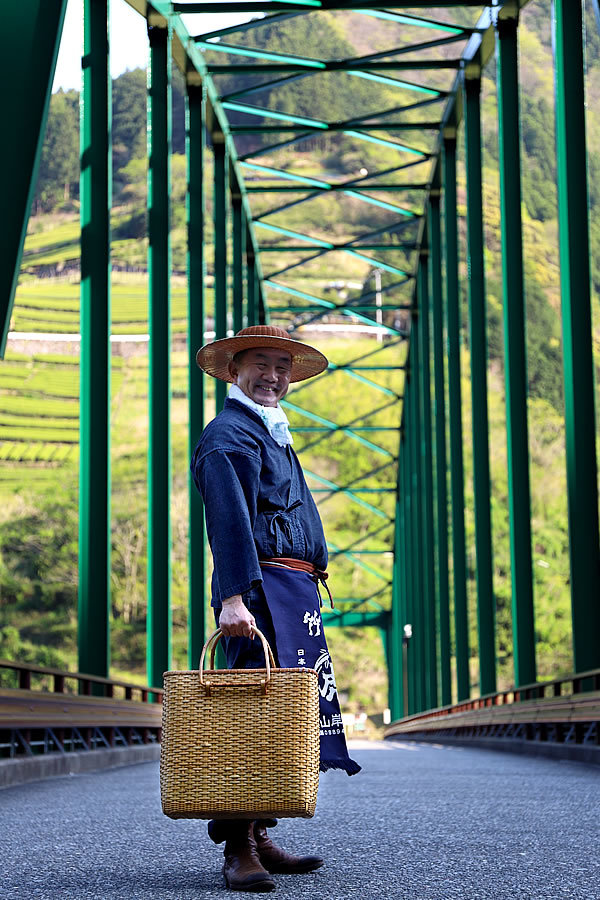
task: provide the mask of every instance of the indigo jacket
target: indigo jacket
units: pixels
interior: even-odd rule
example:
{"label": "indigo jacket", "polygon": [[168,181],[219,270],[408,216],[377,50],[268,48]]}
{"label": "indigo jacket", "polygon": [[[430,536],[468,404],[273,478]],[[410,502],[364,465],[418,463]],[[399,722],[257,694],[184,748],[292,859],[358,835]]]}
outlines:
{"label": "indigo jacket", "polygon": [[192,457],[191,469],[195,483],[204,500],[207,531],[214,562],[212,582],[212,606],[221,607],[223,599],[236,594],[246,594],[263,582],[259,560],[280,556],[309,561],[323,571],[327,565],[327,548],[319,513],[305,481],[299,461],[290,446],[282,447],[277,444],[258,415],[243,404],[228,398],[221,413],[205,428]]}

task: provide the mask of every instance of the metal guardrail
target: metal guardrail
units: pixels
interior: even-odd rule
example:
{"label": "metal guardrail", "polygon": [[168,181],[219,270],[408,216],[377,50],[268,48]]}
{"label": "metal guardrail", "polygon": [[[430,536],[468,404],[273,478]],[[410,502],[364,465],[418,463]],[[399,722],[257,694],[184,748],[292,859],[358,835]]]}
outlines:
{"label": "metal guardrail", "polygon": [[15,687],[0,686],[0,759],[54,752],[59,753],[160,742],[163,691],[159,689],[77,672],[70,672],[0,659],[0,676],[7,672],[13,672]]}
{"label": "metal guardrail", "polygon": [[503,691],[406,717],[390,724],[383,736],[387,738],[403,735],[412,736],[420,734],[430,737],[507,738],[555,743],[568,743],[594,745],[600,745],[600,669]]}

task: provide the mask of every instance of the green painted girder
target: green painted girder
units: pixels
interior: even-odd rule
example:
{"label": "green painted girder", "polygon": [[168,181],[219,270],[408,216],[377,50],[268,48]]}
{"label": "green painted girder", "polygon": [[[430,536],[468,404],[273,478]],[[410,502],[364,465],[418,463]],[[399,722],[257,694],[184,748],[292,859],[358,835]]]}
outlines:
{"label": "green painted girder", "polygon": [[66,8],[66,0],[31,0],[27,4],[19,3],[2,4],[2,26],[5,37],[0,67],[5,88],[3,95],[3,120],[11,126],[5,127],[0,145],[0,169],[4,175],[2,189],[3,208],[11,213],[5,213],[0,254],[0,359],[4,355],[29,217],[35,189],[47,119],[52,85]]}
{"label": "green painted girder", "polygon": [[[389,79],[397,87],[403,87],[408,90],[421,94],[425,93],[431,95],[425,99],[400,106],[388,111],[374,111],[370,114],[373,118],[391,114],[410,111],[439,102],[447,97],[447,92],[443,90],[425,87],[414,82],[402,81],[398,79]],[[295,82],[316,74],[311,70],[305,70],[280,78],[272,79],[260,83],[237,89],[221,96],[222,101],[241,97],[253,93],[258,93]],[[353,71],[349,73],[355,77],[360,76],[359,72]]]}
{"label": "green painted girder", "polygon": [[[365,487],[353,488],[353,492],[358,493],[374,493],[378,494],[385,493],[394,493],[397,489],[394,487],[379,488]],[[334,490],[331,490],[327,488],[313,488],[311,493],[323,493],[332,494],[346,491],[345,487],[340,487]]]}
{"label": "green painted girder", "polygon": [[350,500],[358,505],[380,517],[389,520],[389,517],[382,510],[363,500],[352,491],[347,488],[343,488],[338,486],[333,482],[320,476],[305,468],[304,471],[308,477],[329,488],[331,492],[328,496],[341,492],[347,494]]}
{"label": "green painted girder", "polygon": [[244,33],[252,29],[263,27],[274,22],[279,22],[306,14],[306,10],[292,12],[284,12],[276,13],[260,18],[255,18],[248,21],[211,31],[202,33],[191,37],[192,41],[206,40],[217,37],[220,38],[229,34],[240,32]]}
{"label": "green painted girder", "polygon": [[[331,364],[329,365],[336,369],[350,369],[354,371],[359,371],[363,370],[368,371],[387,371],[391,370],[394,371],[403,370],[407,367],[403,365],[387,366],[358,366],[347,364]],[[412,309],[412,307],[407,305],[407,306],[394,307],[400,309]]]}
{"label": "green painted girder", "polygon": [[[441,121],[426,121],[424,122],[378,122],[360,125],[360,129],[365,132],[370,131],[439,131]],[[232,134],[245,134],[294,133],[309,126],[304,124],[300,126],[281,126],[277,125],[271,126],[261,125],[232,125],[230,129]],[[347,124],[327,122],[324,129],[322,125],[311,126],[314,131],[347,132],[348,128]],[[226,102],[224,108],[229,108]]]}
{"label": "green painted girder", "polygon": [[421,52],[437,47],[449,45],[467,39],[469,35],[461,32],[447,38],[443,38],[409,45],[389,51],[381,51],[378,53],[367,56],[361,58],[364,63],[370,60],[375,60],[382,57],[395,57],[401,55],[405,55],[416,51]]}
{"label": "green painted girder", "polygon": [[[390,20],[400,24],[406,24],[446,32],[453,36],[442,40],[443,42],[461,39],[471,34],[474,29],[456,26],[443,22],[410,15],[397,13],[382,9],[355,9],[354,12],[377,18]],[[258,27],[262,27],[307,13],[304,7],[302,11],[273,13],[260,19],[253,19],[248,22],[238,24],[197,35],[192,40],[208,40],[209,38],[220,37],[237,32],[244,32]],[[428,42],[425,46],[432,42]]]}
{"label": "green painted girder", "polygon": [[[201,49],[229,55],[261,60],[269,60],[273,63],[260,64],[260,71],[269,72],[293,72],[307,68],[317,71],[350,71],[355,75],[362,69],[380,69],[385,71],[407,69],[414,70],[459,69],[460,59],[437,60],[417,58],[404,61],[389,58],[407,54],[414,50],[420,51],[434,47],[454,43],[470,36],[462,31],[450,37],[383,51],[362,56],[343,59],[322,60],[306,56],[294,56],[273,51],[262,50],[256,47],[226,43],[220,40],[206,40],[202,35],[192,39]],[[256,73],[258,67],[247,64],[208,64],[207,68],[210,74],[245,72]],[[414,85],[415,89],[427,90],[421,86]],[[431,92],[438,93],[437,89],[432,88]],[[384,57],[388,62],[379,62]]]}
{"label": "green painted girder", "polygon": [[[308,263],[322,256],[326,253],[331,252],[333,248],[326,248],[305,259],[290,264],[278,270],[268,273],[266,278],[270,280]],[[385,265],[378,260],[360,255],[363,260],[369,262],[374,269],[379,268],[391,271],[395,274],[400,274],[405,276],[402,283],[411,280],[413,276],[401,270],[395,270]],[[392,333],[399,333],[395,330],[386,325],[382,326]],[[369,323],[373,324],[375,320],[369,319]],[[360,256],[356,252],[351,255]],[[361,240],[358,236],[354,241]],[[318,298],[313,298],[318,302],[320,302]]]}
{"label": "green painted girder", "polygon": [[[390,468],[397,461],[394,457],[386,462],[382,463],[367,471],[359,474],[345,484],[341,486],[344,490],[349,489],[358,482],[362,481],[368,478],[371,478]],[[319,443],[323,438],[318,438]],[[332,496],[336,491],[332,491]]]}
{"label": "green painted girder", "polygon": [[[403,230],[408,225],[415,221],[419,217],[415,217],[410,218],[404,217],[392,223],[387,224],[376,230],[359,234],[340,245],[333,244],[331,248],[318,249],[315,256],[287,267],[277,272],[270,273],[269,278],[281,274],[289,269],[305,263],[312,259],[322,255],[332,249],[342,249],[346,248],[359,249],[364,246],[363,242],[372,240],[382,235],[394,235]],[[298,201],[285,206],[288,208],[302,201]],[[415,247],[409,249],[418,249],[419,243],[415,242]],[[268,215],[275,214],[271,210]]]}
{"label": "green painted girder", "polygon": [[325,426],[332,432],[341,431],[347,434],[354,440],[360,443],[367,448],[383,455],[393,455],[386,449],[362,437],[354,432],[353,429],[347,426],[339,425],[327,419],[288,401],[282,400],[281,405],[313,421],[315,421]]}
{"label": "green painted girder", "polygon": [[[316,307],[296,307],[292,306],[278,307],[271,305],[270,308],[272,312],[277,312],[281,314],[300,314],[304,312],[318,312],[320,317],[325,314],[322,308]],[[403,308],[410,308],[394,305],[384,305],[380,306],[370,305],[352,306],[351,308],[360,312],[364,312],[371,311],[375,312],[379,310],[395,312]]]}
{"label": "green painted girder", "polygon": [[[379,9],[356,9],[355,11],[368,16],[391,21],[401,24],[411,25],[433,30],[443,31],[457,36],[451,39],[443,39],[450,40],[459,39],[471,33],[473,29],[463,27],[436,20],[424,18],[408,14],[399,13],[381,8]],[[394,7],[401,7],[402,3],[395,3]],[[434,6],[438,4],[433,3],[429,6]],[[415,6],[419,4],[409,4]]]}
{"label": "green painted girder", "polygon": [[250,115],[273,119],[283,122],[290,122],[305,126],[314,129],[327,130],[327,123],[319,120],[280,112],[266,108],[258,107],[231,101],[224,101],[221,106],[225,109]]}
{"label": "green painted girder", "polygon": [[[321,249],[321,244],[303,245],[281,245],[273,246],[260,244],[260,253],[273,253],[306,252]],[[395,250],[416,250],[415,244],[380,244],[360,244],[361,249],[382,251]],[[332,244],[330,250],[342,250],[347,248],[347,244]]]}
{"label": "green painted girder", "polygon": [[[375,205],[388,211],[394,212],[403,217],[410,218],[419,218],[419,214],[413,211],[389,202],[379,200],[365,193],[358,193],[351,189],[347,189],[343,192],[346,196],[350,196],[364,203]],[[276,213],[307,201],[307,199],[300,199],[267,211],[263,213],[258,217],[253,220],[257,223],[262,223],[264,219]],[[331,243],[330,248],[333,249],[335,245]],[[295,236],[292,231],[291,236]]]}
{"label": "green painted girder", "polygon": [[[389,545],[375,550],[370,549],[360,550],[356,550],[352,551],[354,555],[380,555],[385,554],[392,555],[392,550],[391,552]],[[347,548],[342,548],[336,551],[330,556],[335,556],[340,555],[347,552]]]}
{"label": "green painted girder", "polygon": [[[381,534],[381,532],[391,527],[392,522],[391,520],[386,523],[367,533],[366,535],[357,537],[353,542],[344,548],[342,548],[343,552],[349,551],[356,547],[357,544],[360,544]],[[370,596],[375,596],[381,592],[382,588],[377,594]]]}
{"label": "green painted girder", "polygon": [[[333,429],[329,428],[325,425],[303,425],[305,426],[294,425],[294,432],[300,433],[307,432],[307,433],[320,432],[330,433],[332,431],[343,431],[344,429],[342,425],[336,425]],[[400,431],[400,425],[364,425],[357,428],[354,428],[353,431]]]}
{"label": "green painted girder", "polygon": [[[427,183],[419,182],[404,184],[393,184],[385,183],[363,184],[357,185],[352,188],[353,191],[371,190],[376,191],[387,191],[396,192],[425,190],[429,187]],[[248,194],[253,193],[292,193],[305,191],[308,189],[298,186],[285,185],[277,186],[265,186],[247,185],[246,190]],[[346,191],[346,183],[338,184],[329,183],[328,192]],[[313,192],[313,196],[317,196],[318,192]]]}
{"label": "green painted girder", "polygon": [[[295,82],[316,74],[311,70],[305,70],[279,78],[272,79],[252,85],[244,86],[221,96],[222,101],[236,98],[250,94],[268,90]],[[428,98],[394,108],[394,110],[373,112],[373,117],[409,111],[436,103],[447,97],[447,92],[439,89],[430,88],[424,92],[433,95]],[[415,92],[423,93],[423,86],[413,82],[402,82],[396,80],[396,84],[404,87],[408,90],[414,89]],[[362,115],[361,120],[366,118]]]}
{"label": "green painted girder", "polygon": [[[279,112],[266,108],[257,107],[246,104],[236,103],[227,101],[222,104],[224,109],[255,116],[287,122],[291,122],[311,128],[311,134],[315,130],[324,132],[328,131],[328,123],[317,120]],[[339,129],[344,133],[363,141],[377,144],[381,146],[387,146],[408,154],[418,156],[423,160],[430,158],[431,154],[418,148],[363,133],[355,127]],[[327,182],[319,182],[319,186],[323,186]],[[275,131],[282,131],[276,127]]]}
{"label": "green painted girder", "polygon": [[[367,77],[373,72],[382,72],[411,70],[459,70],[461,63],[460,59],[426,61],[415,59],[398,61],[365,63],[364,70],[352,60],[332,60],[325,63],[308,59],[295,62],[265,63],[258,66],[250,64],[207,64],[208,74],[214,75],[235,74],[256,74],[258,69],[266,73],[295,73],[310,67],[313,73],[339,71],[358,77]],[[235,54],[240,53],[247,56],[253,56],[255,52],[248,49],[236,48],[231,45],[216,45],[209,42],[206,47],[225,51]],[[408,89],[413,89],[420,93],[438,93],[437,89],[414,85],[410,88],[406,85]]]}
{"label": "green painted girder", "polygon": [[379,579],[389,583],[389,579],[387,575],[368,565],[354,555],[354,552],[338,547],[334,544],[328,541],[328,550],[331,549],[337,555],[342,555],[350,559],[361,568]]}
{"label": "green painted girder", "polygon": [[[333,309],[338,309],[338,305],[330,301],[324,300],[314,295],[304,292],[279,284],[268,277],[262,282],[265,286],[287,293],[294,296],[314,302],[325,307],[330,310]],[[376,325],[375,320],[359,313],[354,313],[351,308],[340,307],[339,312],[345,315],[353,316],[371,325]],[[396,329],[383,325],[382,327],[391,334],[396,334],[400,333]]]}
{"label": "green painted girder", "polygon": [[390,615],[387,611],[378,613],[372,612],[357,613],[351,612],[345,613],[332,611],[332,612],[322,612],[322,618],[326,628],[335,627],[371,627],[386,628]]}
{"label": "green painted girder", "polygon": [[[366,241],[383,234],[388,235],[395,234],[411,222],[419,219],[420,215],[411,210],[407,210],[397,222],[388,224],[374,231],[369,231],[359,235],[346,242],[343,246],[347,247],[358,245],[358,241]],[[303,197],[275,206],[270,207],[261,214],[260,220],[292,208],[329,192],[326,186],[318,190],[309,192]],[[369,195],[362,195],[351,187],[343,189],[343,193],[348,197],[353,197],[373,204],[374,198]],[[380,205],[383,209],[388,208],[379,200],[376,205]],[[371,188],[367,185],[364,190],[376,190],[376,188]],[[318,256],[323,251],[319,251]]]}
{"label": "green painted girder", "polygon": [[[369,301],[376,298],[376,292],[362,293],[358,298],[351,299],[343,306],[347,309],[360,309],[361,301]],[[383,294],[407,284],[411,279],[404,279],[389,285],[381,289],[380,293]],[[327,313],[317,307],[317,313],[308,319],[303,319],[301,324],[307,325],[317,320]],[[397,304],[394,308],[398,310],[409,309],[415,308],[412,303],[408,304]],[[312,308],[309,306],[304,308],[305,312]],[[345,368],[357,368],[352,365]],[[399,366],[398,368],[403,368],[403,366]]]}
{"label": "green painted girder", "polygon": [[111,371],[110,327],[111,323],[110,242],[111,152],[111,118],[109,84],[109,50],[106,38],[109,7],[108,0],[86,0],[83,6],[85,68],[80,99],[80,218],[81,237],[79,409],[78,608],[78,670],[108,678],[110,669],[111,572],[111,450],[110,445]]}
{"label": "green painted girder", "polygon": [[[338,365],[330,363],[328,368],[332,371],[343,371],[370,387],[380,392],[397,400],[401,399],[401,395],[390,389],[371,381],[363,376],[357,375],[356,372],[363,370],[368,371],[377,370],[381,370],[382,367],[360,367],[349,365]],[[396,371],[401,371],[405,368],[402,364],[394,367],[389,368]]]}
{"label": "green painted girder", "polygon": [[[207,70],[202,52],[194,46],[187,29],[170,0],[152,0],[152,18],[155,25],[161,19],[163,26],[171,27],[174,58],[188,74],[188,81],[192,78],[203,80],[206,87],[207,110],[211,134],[220,133],[223,137],[232,177],[240,187],[242,207],[247,222],[251,222],[251,210],[245,191],[244,180],[239,168],[239,159],[233,138],[230,133],[228,120],[222,108],[213,82],[207,75]],[[248,254],[252,259],[258,288],[257,305],[259,313],[265,314],[264,303],[260,287],[262,280],[262,270],[260,256],[253,229],[249,228],[247,233],[248,237]],[[135,9],[137,1],[127,0]]]}
{"label": "green painted girder", "polygon": [[[359,416],[352,422],[347,424],[353,425],[365,418],[387,409],[391,406],[396,404],[394,403],[385,405],[369,413]],[[326,433],[310,442],[303,447],[303,452],[313,448],[321,443],[330,434]],[[394,460],[392,460],[373,470],[368,473],[371,476],[389,467]]]}
{"label": "green painted girder", "polygon": [[[174,2],[170,4],[173,12],[189,14],[196,13],[271,12],[278,12],[284,9],[306,12],[322,10],[345,10],[354,12],[373,9],[378,10],[382,7],[381,0],[366,0],[360,3],[360,9],[356,8],[356,3],[351,0],[288,0],[238,0],[208,0],[208,2]],[[422,8],[429,9],[433,6],[441,8],[452,8],[457,6],[480,7],[483,3],[479,0],[434,0],[433,4],[430,0],[399,0],[394,3],[393,9],[410,8]]]}
{"label": "green painted girder", "polygon": [[349,597],[334,597],[337,612],[344,613],[361,611],[361,607],[367,607],[364,611],[371,611],[368,607],[374,607],[376,611],[387,612],[387,608],[374,598],[381,597],[389,592],[390,583],[389,582],[372,593],[363,598]]}
{"label": "green painted girder", "polygon": [[[330,362],[327,370],[320,375],[312,379],[311,385],[324,380],[335,372],[339,368],[349,369],[354,367],[356,363],[363,361],[380,353],[385,349],[388,350],[399,345],[404,342],[404,338],[399,339],[386,344],[359,356],[340,366]],[[299,393],[306,389],[309,385],[305,382],[297,385],[294,389],[294,396],[297,397]],[[371,411],[370,415],[381,412],[388,409],[392,405],[393,401]],[[365,416],[360,416],[354,421],[358,421]],[[404,368],[403,365],[398,368]]]}
{"label": "green painted girder", "polygon": [[[398,267],[364,255],[346,244],[340,247],[337,247],[329,242],[323,241],[310,236],[301,234],[297,232],[267,223],[260,220],[254,220],[255,226],[283,235],[303,240],[316,242],[317,246],[328,251],[341,252],[370,263],[375,268],[380,268],[397,275],[404,276],[407,280],[411,277],[410,273]],[[382,204],[375,204],[381,207]]]}
{"label": "green painted girder", "polygon": [[298,184],[307,187],[317,187],[324,191],[328,190],[328,183],[322,180],[300,175],[296,175],[288,171],[275,168],[247,162],[243,157],[240,163],[243,168],[273,176],[283,180],[292,181]]}
{"label": "green painted girder", "polygon": [[[278,149],[300,143],[306,139],[314,137],[314,131],[311,130],[297,135],[284,141],[255,149],[239,157],[242,162],[249,159],[255,159],[263,155],[269,154]],[[423,159],[414,160],[391,168],[385,171],[397,173],[406,168],[421,164],[425,161],[430,158],[429,154],[425,154]],[[424,101],[419,104],[413,104],[412,108],[435,102],[439,102],[440,97],[433,100]],[[358,124],[364,120],[361,118]],[[357,124],[352,122],[353,127]],[[363,177],[373,177],[373,175]]]}

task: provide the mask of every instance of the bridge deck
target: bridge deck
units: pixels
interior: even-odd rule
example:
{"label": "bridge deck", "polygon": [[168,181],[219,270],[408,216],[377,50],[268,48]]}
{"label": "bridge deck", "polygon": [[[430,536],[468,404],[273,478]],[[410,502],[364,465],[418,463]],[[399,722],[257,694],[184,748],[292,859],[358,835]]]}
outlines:
{"label": "bridge deck", "polygon": [[[469,749],[391,742],[353,748],[353,754],[365,768],[357,778],[334,772],[323,776],[315,820],[281,821],[277,829],[280,842],[290,850],[322,851],[327,866],[314,874],[300,876],[277,876],[277,899],[416,898],[420,900],[538,898],[600,898],[600,858],[597,853],[600,777],[597,769],[583,765]],[[153,898],[183,900],[227,896],[220,877],[221,851],[207,840],[204,822],[168,820],[160,813],[157,764],[146,764],[105,772],[55,779],[0,791],[1,850],[4,900],[16,898]]]}

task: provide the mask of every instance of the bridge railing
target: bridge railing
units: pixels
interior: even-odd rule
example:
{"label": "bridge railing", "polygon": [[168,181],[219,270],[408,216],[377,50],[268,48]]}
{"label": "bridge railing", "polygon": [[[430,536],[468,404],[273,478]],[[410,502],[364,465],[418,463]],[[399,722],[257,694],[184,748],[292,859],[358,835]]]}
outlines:
{"label": "bridge railing", "polygon": [[600,749],[600,668],[586,672],[567,675],[547,681],[508,689],[403,718],[392,723],[385,731],[385,738],[410,737],[445,739],[508,739],[553,744],[585,745]]}
{"label": "bridge railing", "polygon": [[[0,758],[12,758],[53,752],[62,754],[77,750],[93,750],[160,742],[161,733],[162,689],[77,672],[70,672],[25,663],[0,660]],[[11,680],[15,687],[5,686]]]}

